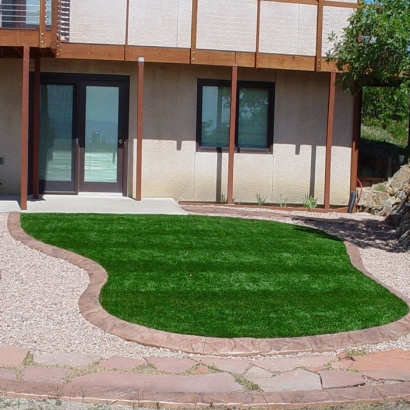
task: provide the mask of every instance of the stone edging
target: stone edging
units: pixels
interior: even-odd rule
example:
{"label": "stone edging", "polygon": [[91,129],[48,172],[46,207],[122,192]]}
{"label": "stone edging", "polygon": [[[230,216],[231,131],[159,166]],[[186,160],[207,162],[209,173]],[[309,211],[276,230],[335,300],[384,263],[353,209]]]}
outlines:
{"label": "stone edging", "polygon": [[[107,273],[100,265],[91,260],[66,250],[42,243],[27,235],[20,226],[20,213],[10,213],[8,219],[8,227],[10,234],[13,238],[31,248],[54,257],[65,260],[87,271],[90,279],[90,284],[79,299],[79,307],[82,314],[88,321],[104,330],[127,340],[136,342],[143,345],[174,350],[192,354],[201,354],[223,356],[244,356],[290,354],[302,352],[322,352],[361,346],[368,344],[376,344],[384,341],[393,340],[410,333],[410,313],[398,321],[381,326],[362,330],[331,334],[290,338],[257,339],[253,338],[235,338],[231,339],[184,335],[165,332],[126,322],[111,315],[102,308],[99,302],[99,294],[107,279]],[[345,242],[347,250],[353,265],[374,280],[380,282],[364,269],[357,247],[351,243]],[[410,300],[394,289],[383,285],[396,295],[402,299],[410,306]]]}

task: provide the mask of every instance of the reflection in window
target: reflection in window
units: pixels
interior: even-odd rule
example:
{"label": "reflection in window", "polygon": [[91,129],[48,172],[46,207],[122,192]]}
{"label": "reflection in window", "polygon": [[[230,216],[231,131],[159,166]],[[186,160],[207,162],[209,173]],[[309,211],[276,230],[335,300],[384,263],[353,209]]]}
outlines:
{"label": "reflection in window", "polygon": [[[239,82],[238,87],[237,120],[236,127],[236,144],[237,148],[264,149],[268,148],[272,144],[273,116],[273,99],[274,87],[273,83]],[[229,145],[230,101],[230,85],[229,81],[198,80],[198,89],[197,137],[200,147],[210,147],[223,148]]]}

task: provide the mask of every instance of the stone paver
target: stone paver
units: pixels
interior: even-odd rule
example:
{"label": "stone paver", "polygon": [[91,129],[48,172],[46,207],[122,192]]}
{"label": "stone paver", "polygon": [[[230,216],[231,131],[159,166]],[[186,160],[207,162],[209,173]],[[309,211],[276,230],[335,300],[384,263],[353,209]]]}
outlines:
{"label": "stone paver", "polygon": [[211,366],[216,366],[218,369],[238,374],[244,373],[248,368],[250,366],[251,362],[247,360],[238,360],[218,358],[213,358],[205,357],[200,359],[201,363]]}
{"label": "stone paver", "polygon": [[266,370],[256,366],[253,366],[243,375],[247,378],[252,380],[256,380],[264,378],[269,378],[273,377],[273,373]]}
{"label": "stone paver", "polygon": [[320,371],[318,372],[321,378],[323,389],[342,388],[347,387],[353,387],[366,384],[361,374],[356,372],[348,372],[333,370],[335,371],[329,370],[331,371]]}
{"label": "stone paver", "polygon": [[123,357],[117,356],[113,356],[108,359],[101,362],[99,366],[100,368],[114,369],[131,370],[135,368],[143,365],[147,363],[145,360],[141,360]]}
{"label": "stone paver", "polygon": [[180,392],[189,393],[224,392],[228,393],[243,390],[243,386],[237,383],[232,376],[226,373],[221,373],[191,376],[182,376],[163,374],[158,375],[144,374],[133,374],[120,372],[103,371],[101,372],[78,377],[72,379],[71,385],[86,388],[90,388],[94,386],[98,386],[106,388],[107,390],[114,389],[122,391],[131,389],[135,391],[138,390],[154,392]]}
{"label": "stone paver", "polygon": [[377,381],[383,380],[402,381],[409,381],[410,383],[410,370],[409,368],[407,372],[403,372],[384,370],[366,370],[362,371],[362,374],[367,377],[368,377]]}
{"label": "stone paver", "polygon": [[194,360],[182,358],[166,357],[150,357],[146,359],[148,363],[153,364],[156,368],[158,370],[171,373],[183,373],[185,372],[197,364]]}
{"label": "stone paver", "polygon": [[299,369],[298,370],[292,371],[270,378],[264,378],[258,379],[258,384],[264,391],[269,392],[294,391],[313,390],[322,390],[320,378],[317,374],[303,370]]}
{"label": "stone paver", "polygon": [[270,371],[279,372],[294,370],[301,367],[306,368],[317,367],[321,367],[334,360],[334,357],[322,356],[313,356],[309,357],[301,356],[300,357],[278,358],[255,361],[254,365]]}
{"label": "stone paver", "polygon": [[0,379],[14,380],[16,379],[16,375],[15,374],[12,370],[0,368]]}
{"label": "stone paver", "polygon": [[58,368],[47,368],[35,366],[29,366],[24,369],[22,375],[22,380],[28,382],[44,383],[57,384],[63,384],[64,380],[70,371],[70,369]]}
{"label": "stone paver", "polygon": [[39,355],[35,354],[33,358],[34,362],[40,364],[63,366],[82,368],[87,367],[91,364],[100,360],[101,358],[97,356],[92,355],[78,354],[72,354],[50,355]]}
{"label": "stone paver", "polygon": [[354,359],[353,367],[360,371],[377,370],[384,370],[405,373],[410,373],[410,351],[392,350],[376,352],[375,353],[363,356],[355,356]]}
{"label": "stone paver", "polygon": [[19,367],[22,363],[28,354],[29,350],[24,348],[8,347],[0,347],[0,367]]}

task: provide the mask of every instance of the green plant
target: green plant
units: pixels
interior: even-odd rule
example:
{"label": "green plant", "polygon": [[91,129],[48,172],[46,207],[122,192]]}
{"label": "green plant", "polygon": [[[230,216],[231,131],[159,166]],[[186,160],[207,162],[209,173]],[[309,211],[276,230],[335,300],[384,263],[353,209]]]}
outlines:
{"label": "green plant", "polygon": [[263,206],[265,204],[267,197],[265,197],[259,192],[257,193],[256,194],[256,198],[258,206]]}
{"label": "green plant", "polygon": [[303,207],[309,209],[313,209],[317,207],[317,198],[315,198],[313,197],[315,196],[306,194],[304,197],[303,202]]}
{"label": "green plant", "polygon": [[280,192],[279,197],[279,206],[282,207],[286,207],[287,205],[288,198],[284,198]]}
{"label": "green plant", "polygon": [[221,193],[220,198],[220,203],[226,204],[227,203],[227,199],[224,193]]}

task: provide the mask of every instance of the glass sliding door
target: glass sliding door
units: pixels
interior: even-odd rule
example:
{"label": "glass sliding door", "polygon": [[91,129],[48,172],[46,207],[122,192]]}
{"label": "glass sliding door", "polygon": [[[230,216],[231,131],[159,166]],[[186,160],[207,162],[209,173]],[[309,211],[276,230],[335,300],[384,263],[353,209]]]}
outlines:
{"label": "glass sliding door", "polygon": [[119,76],[111,76],[68,74],[44,74],[41,81],[40,102],[40,128],[39,171],[40,193],[112,192],[125,193],[123,161],[125,142],[128,132],[128,95],[129,81],[127,77]]}
{"label": "glass sliding door", "polygon": [[124,114],[121,109],[124,91],[121,84],[99,82],[98,84],[92,82],[83,84],[82,93],[84,100],[84,114],[83,133],[80,139],[81,156],[80,161],[80,191],[122,192],[122,164],[124,137]]}
{"label": "glass sliding door", "polygon": [[117,171],[118,121],[119,99],[119,91],[118,87],[87,86],[86,91],[85,134],[84,165],[84,182],[117,182]]}
{"label": "glass sliding door", "polygon": [[71,192],[75,192],[75,178],[74,174],[75,166],[75,146],[73,142],[74,85],[41,84],[40,105],[40,137],[39,170],[40,190],[43,192],[47,191],[52,192],[56,191]]}

